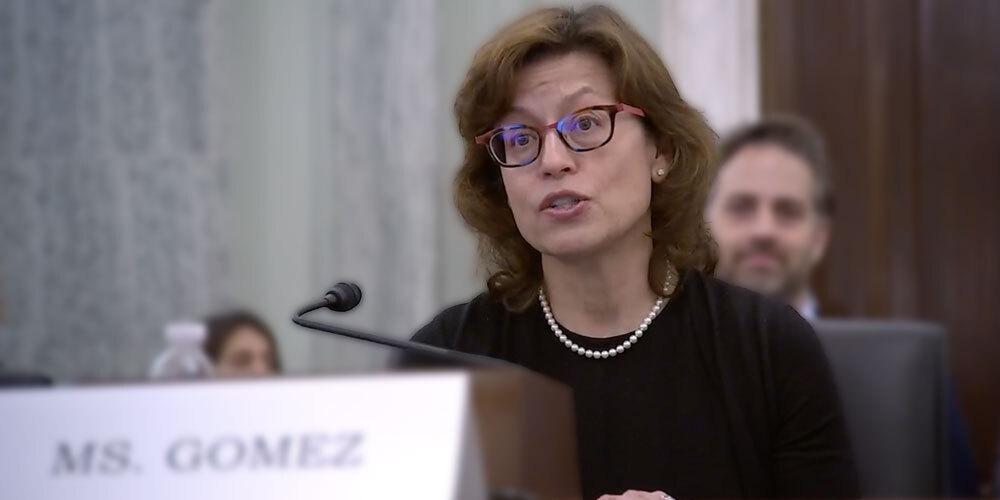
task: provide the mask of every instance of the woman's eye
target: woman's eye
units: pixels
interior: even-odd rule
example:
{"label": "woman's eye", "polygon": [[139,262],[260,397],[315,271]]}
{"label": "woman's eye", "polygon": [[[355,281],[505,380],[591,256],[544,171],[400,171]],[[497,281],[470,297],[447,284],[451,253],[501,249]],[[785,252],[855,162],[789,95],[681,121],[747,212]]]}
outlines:
{"label": "woman's eye", "polygon": [[526,147],[530,145],[532,141],[532,137],[528,134],[519,134],[514,136],[510,142],[513,146],[520,147]]}
{"label": "woman's eye", "polygon": [[596,113],[591,112],[587,112],[574,116],[572,123],[572,130],[579,132],[591,132],[602,128],[604,122],[603,117]]}

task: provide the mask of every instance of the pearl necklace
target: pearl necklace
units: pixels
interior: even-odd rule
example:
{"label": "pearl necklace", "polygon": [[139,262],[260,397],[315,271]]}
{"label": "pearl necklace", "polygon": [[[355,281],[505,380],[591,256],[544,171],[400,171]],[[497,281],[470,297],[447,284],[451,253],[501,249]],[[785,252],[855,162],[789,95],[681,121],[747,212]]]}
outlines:
{"label": "pearl necklace", "polygon": [[[613,348],[601,351],[597,351],[583,348],[568,338],[556,321],[547,300],[543,287],[540,287],[538,297],[547,322],[551,330],[559,341],[576,354],[595,359],[605,359],[622,354],[637,343],[669,299],[658,297],[650,312],[643,320],[639,327],[624,342]],[[676,270],[671,264],[668,269],[666,283],[663,289],[664,295],[669,296],[675,288],[677,276]]]}

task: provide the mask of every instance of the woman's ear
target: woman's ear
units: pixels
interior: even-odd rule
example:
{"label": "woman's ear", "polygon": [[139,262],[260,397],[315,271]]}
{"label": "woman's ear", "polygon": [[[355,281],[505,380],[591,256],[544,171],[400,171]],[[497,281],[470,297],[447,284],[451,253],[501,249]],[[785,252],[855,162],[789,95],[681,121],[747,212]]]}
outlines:
{"label": "woman's ear", "polygon": [[654,183],[660,183],[665,179],[672,166],[666,155],[657,150],[655,154],[656,154],[651,164],[651,178]]}

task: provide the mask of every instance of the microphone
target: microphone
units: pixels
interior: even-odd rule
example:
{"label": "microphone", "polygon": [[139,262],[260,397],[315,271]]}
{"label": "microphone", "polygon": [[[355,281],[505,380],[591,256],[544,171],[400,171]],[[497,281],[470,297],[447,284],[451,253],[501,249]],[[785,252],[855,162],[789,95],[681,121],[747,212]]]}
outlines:
{"label": "microphone", "polygon": [[358,284],[351,282],[339,282],[329,289],[322,300],[310,304],[302,308],[296,313],[296,317],[301,316],[318,309],[323,308],[327,308],[335,312],[347,312],[359,305],[362,298],[362,290]]}
{"label": "microphone", "polygon": [[345,312],[351,310],[361,302],[362,294],[361,288],[355,283],[349,282],[341,282],[336,284],[327,292],[322,300],[307,305],[297,311],[292,319],[294,323],[307,329],[396,348],[408,355],[415,355],[417,359],[432,360],[441,365],[449,366],[494,368],[514,366],[511,363],[486,356],[471,354],[421,343],[409,340],[401,340],[389,336],[358,331],[334,325],[306,319],[305,315],[318,309],[327,308],[336,312]]}

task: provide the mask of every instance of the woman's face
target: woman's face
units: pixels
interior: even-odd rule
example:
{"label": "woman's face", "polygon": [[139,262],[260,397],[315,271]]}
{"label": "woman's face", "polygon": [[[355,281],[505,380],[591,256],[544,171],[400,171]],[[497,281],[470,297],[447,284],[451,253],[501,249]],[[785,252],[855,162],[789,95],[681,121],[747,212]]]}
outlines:
{"label": "woman's face", "polygon": [[276,370],[273,362],[275,355],[270,344],[265,336],[258,330],[251,326],[239,326],[227,339],[220,353],[215,367],[216,375],[224,377],[233,376],[258,376],[275,374]]}
{"label": "woman's face", "polygon": [[[587,152],[573,152],[561,141],[554,130],[549,129],[541,140],[541,152],[535,161],[525,166],[500,169],[509,204],[520,232],[527,242],[544,255],[569,258],[598,255],[615,243],[642,237],[650,228],[651,180],[658,181],[662,178],[655,171],[668,168],[663,156],[657,157],[655,145],[646,132],[639,116],[624,112],[617,114],[612,140],[604,146]],[[526,66],[519,73],[511,111],[500,120],[500,124],[525,124],[541,129],[566,115],[590,106],[618,103],[614,81],[606,64],[597,56],[581,51],[564,55],[546,58]]]}

